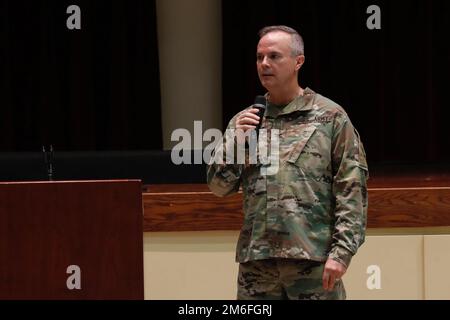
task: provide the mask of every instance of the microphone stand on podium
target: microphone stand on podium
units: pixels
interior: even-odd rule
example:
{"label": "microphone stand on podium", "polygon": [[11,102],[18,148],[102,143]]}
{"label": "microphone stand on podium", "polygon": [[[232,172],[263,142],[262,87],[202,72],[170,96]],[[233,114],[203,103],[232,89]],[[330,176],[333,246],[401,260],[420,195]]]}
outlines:
{"label": "microphone stand on podium", "polygon": [[53,146],[51,145],[50,144],[49,151],[46,151],[45,146],[43,146],[43,150],[45,163],[47,168],[47,176],[49,181],[53,181]]}

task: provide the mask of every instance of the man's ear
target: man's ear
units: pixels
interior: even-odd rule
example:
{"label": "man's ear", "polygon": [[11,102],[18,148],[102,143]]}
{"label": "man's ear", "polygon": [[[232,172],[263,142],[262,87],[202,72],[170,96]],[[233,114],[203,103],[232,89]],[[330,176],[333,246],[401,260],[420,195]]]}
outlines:
{"label": "man's ear", "polygon": [[295,70],[298,71],[301,67],[303,64],[305,60],[305,56],[303,55],[298,55],[296,58],[296,63]]}

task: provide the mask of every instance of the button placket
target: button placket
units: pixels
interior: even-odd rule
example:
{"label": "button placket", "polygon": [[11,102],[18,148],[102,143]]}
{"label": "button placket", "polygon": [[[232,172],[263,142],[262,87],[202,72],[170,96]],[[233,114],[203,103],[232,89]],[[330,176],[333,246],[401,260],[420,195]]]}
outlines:
{"label": "button placket", "polygon": [[[279,210],[278,206],[279,202],[281,186],[278,182],[278,173],[273,175],[266,175],[267,187],[267,215],[266,219],[267,226],[267,230],[276,230],[276,225],[278,220]],[[271,123],[271,129],[277,129],[281,132],[282,123],[282,119],[274,119]],[[279,136],[280,140],[283,138]],[[282,141],[280,141],[281,146]]]}

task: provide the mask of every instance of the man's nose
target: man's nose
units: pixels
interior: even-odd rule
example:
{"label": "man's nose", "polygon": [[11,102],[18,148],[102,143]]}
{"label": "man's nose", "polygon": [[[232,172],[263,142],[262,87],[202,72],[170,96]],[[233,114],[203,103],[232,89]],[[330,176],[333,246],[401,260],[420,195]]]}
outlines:
{"label": "man's nose", "polygon": [[262,62],[261,60],[261,64],[263,67],[267,67],[269,66],[269,62],[267,57],[263,57]]}

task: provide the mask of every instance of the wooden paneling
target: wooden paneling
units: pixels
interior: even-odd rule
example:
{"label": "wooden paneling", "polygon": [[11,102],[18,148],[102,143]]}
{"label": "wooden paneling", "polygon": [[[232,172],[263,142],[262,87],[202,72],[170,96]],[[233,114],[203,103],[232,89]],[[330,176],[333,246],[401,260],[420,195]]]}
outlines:
{"label": "wooden paneling", "polygon": [[201,192],[177,192],[155,193],[143,193],[144,217],[144,231],[183,231],[224,230],[239,230],[242,222],[242,195],[240,194],[224,198],[220,198],[209,192],[199,191]]}
{"label": "wooden paneling", "polygon": [[[91,181],[0,183],[0,299],[143,299],[143,263],[141,182],[136,181]],[[66,268],[71,265],[77,265],[81,270],[81,289],[69,290],[66,285],[69,275]]]}
{"label": "wooden paneling", "polygon": [[[418,173],[414,175],[400,174],[388,174],[369,178],[369,201],[368,228],[415,227],[450,226],[450,178],[448,174]],[[206,184],[193,185],[189,184],[181,185],[152,185],[146,186],[143,196],[144,210],[144,231],[189,231],[212,230],[239,230],[242,222],[242,193],[223,198],[217,197],[210,192]]]}
{"label": "wooden paneling", "polygon": [[369,189],[369,200],[368,227],[373,228],[404,227],[421,227],[450,226],[450,188],[438,187],[434,188],[399,188]]}

